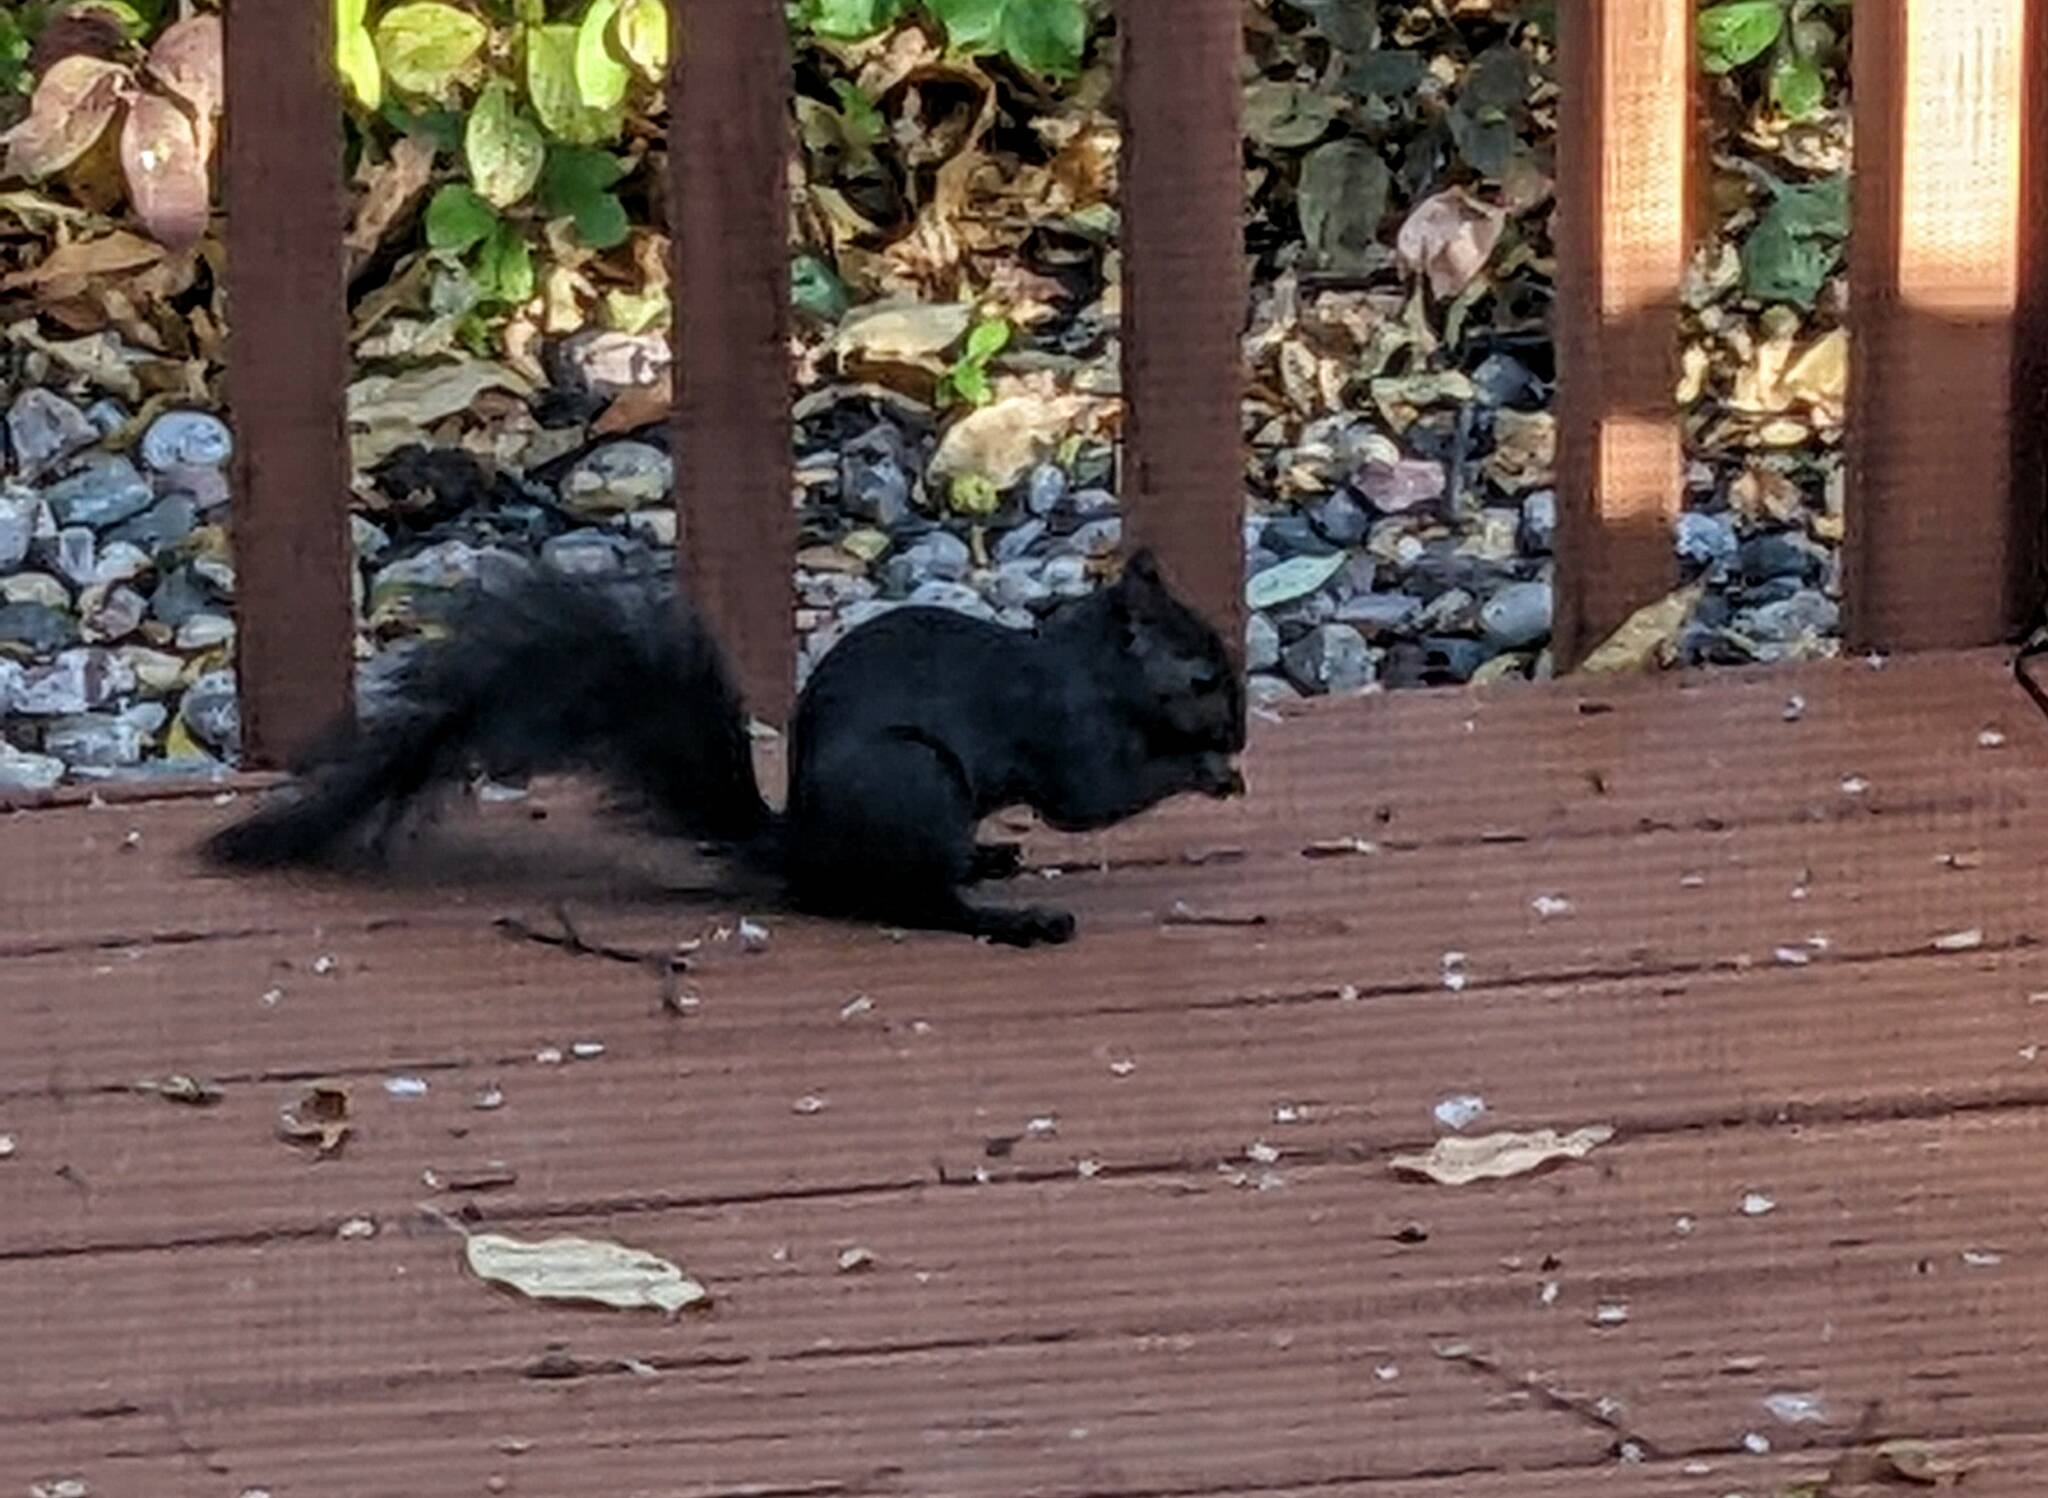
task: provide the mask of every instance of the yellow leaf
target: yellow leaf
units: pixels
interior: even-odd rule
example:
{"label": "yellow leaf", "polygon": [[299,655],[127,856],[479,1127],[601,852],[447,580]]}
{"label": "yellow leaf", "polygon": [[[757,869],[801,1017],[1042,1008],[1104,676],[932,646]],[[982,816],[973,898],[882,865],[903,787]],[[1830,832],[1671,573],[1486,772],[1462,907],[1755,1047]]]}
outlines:
{"label": "yellow leaf", "polygon": [[658,1309],[671,1313],[709,1303],[709,1291],[673,1264],[656,1256],[612,1242],[563,1236],[528,1242],[493,1233],[475,1233],[465,1239],[465,1256],[469,1269],[481,1279],[507,1287],[532,1298],[595,1303],[619,1309]]}
{"label": "yellow leaf", "polygon": [[1486,1179],[1501,1179],[1529,1173],[1557,1160],[1581,1159],[1614,1136],[1613,1127],[1595,1124],[1562,1136],[1550,1128],[1527,1133],[1507,1132],[1475,1137],[1449,1136],[1438,1139],[1428,1153],[1394,1155],[1389,1165],[1398,1172],[1423,1175],[1441,1184],[1460,1185]]}

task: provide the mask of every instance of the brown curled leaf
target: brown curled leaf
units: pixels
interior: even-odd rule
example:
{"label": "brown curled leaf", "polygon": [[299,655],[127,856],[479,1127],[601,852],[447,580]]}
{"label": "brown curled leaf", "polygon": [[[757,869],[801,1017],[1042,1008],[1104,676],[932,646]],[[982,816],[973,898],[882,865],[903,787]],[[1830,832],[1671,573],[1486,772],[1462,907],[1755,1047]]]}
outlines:
{"label": "brown curled leaf", "polygon": [[132,73],[125,65],[82,52],[57,59],[37,81],[27,116],[0,138],[7,151],[0,165],[0,178],[21,178],[35,182],[60,172],[83,157],[101,137],[134,87]]}
{"label": "brown curled leaf", "polygon": [[193,122],[176,105],[156,94],[142,94],[133,101],[121,134],[121,159],[131,201],[144,227],[165,246],[176,251],[192,247],[203,237],[209,218],[210,192],[204,153]]}

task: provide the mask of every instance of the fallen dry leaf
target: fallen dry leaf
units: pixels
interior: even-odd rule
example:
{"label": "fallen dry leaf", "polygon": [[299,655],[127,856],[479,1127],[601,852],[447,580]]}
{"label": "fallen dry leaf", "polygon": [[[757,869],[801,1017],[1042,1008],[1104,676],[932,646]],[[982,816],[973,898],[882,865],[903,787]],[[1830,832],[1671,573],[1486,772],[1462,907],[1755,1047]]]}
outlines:
{"label": "fallen dry leaf", "polygon": [[170,249],[186,249],[198,242],[206,230],[211,205],[206,146],[192,120],[175,104],[159,95],[143,92],[132,101],[120,135],[120,155],[131,201],[144,226]]}
{"label": "fallen dry leaf", "polygon": [[884,362],[936,360],[937,356],[965,335],[974,318],[974,307],[967,303],[928,303],[896,298],[852,310],[843,320],[831,345],[842,359],[861,358]]}
{"label": "fallen dry leaf", "polygon": [[98,140],[134,88],[132,74],[124,64],[78,52],[51,63],[36,84],[27,116],[0,137],[7,153],[0,160],[0,177],[19,177],[34,181],[47,177],[77,162]]}
{"label": "fallen dry leaf", "polygon": [[1581,1128],[1566,1136],[1548,1129],[1527,1133],[1502,1132],[1483,1136],[1439,1138],[1428,1153],[1394,1155],[1389,1164],[1397,1172],[1423,1175],[1443,1185],[1461,1185],[1480,1180],[1507,1178],[1532,1172],[1555,1161],[1582,1158],[1615,1135],[1612,1126],[1598,1125]]}
{"label": "fallen dry leaf", "polygon": [[1477,278],[1501,238],[1507,217],[1501,209],[1475,200],[1462,190],[1454,187],[1424,200],[1412,211],[1398,232],[1395,250],[1409,270],[1425,274],[1436,297],[1455,297]]}
{"label": "fallen dry leaf", "polygon": [[1644,669],[1675,652],[1676,640],[1706,591],[1704,582],[1689,585],[1637,611],[1582,661],[1577,670],[1587,674],[1610,674]]}
{"label": "fallen dry leaf", "polygon": [[709,1305],[709,1291],[673,1264],[648,1253],[611,1242],[564,1236],[528,1242],[495,1233],[476,1233],[465,1238],[465,1258],[470,1271],[482,1279],[537,1299],[595,1303],[619,1309],[657,1309],[673,1314],[685,1308]]}
{"label": "fallen dry leaf", "polygon": [[[56,247],[36,265],[0,279],[0,291],[26,287],[51,287],[59,283],[76,282],[80,291],[88,279],[139,270],[165,258],[163,246],[122,229],[97,238],[67,242]],[[51,295],[67,295],[70,291],[53,291]]]}
{"label": "fallen dry leaf", "polygon": [[931,462],[931,472],[938,478],[972,474],[985,477],[999,489],[1007,489],[1035,464],[1051,454],[1090,404],[1084,397],[1068,395],[1050,397],[1027,393],[999,399],[958,419],[942,434]]}
{"label": "fallen dry leaf", "polygon": [[366,166],[360,174],[364,184],[344,245],[350,253],[350,265],[352,274],[377,250],[394,224],[417,203],[431,182],[435,156],[434,144],[423,136],[405,135],[393,142],[388,158],[372,166]]}
{"label": "fallen dry leaf", "polygon": [[1896,1439],[1879,1444],[1876,1455],[1889,1474],[1918,1485],[1938,1488],[1956,1485],[1970,1468],[1963,1459],[1943,1456],[1928,1442],[1909,1439]]}
{"label": "fallen dry leaf", "polygon": [[311,1147],[318,1156],[338,1153],[353,1128],[349,1118],[349,1092],[344,1085],[333,1081],[308,1084],[297,1099],[287,1104],[280,1112],[279,1136],[290,1143]]}

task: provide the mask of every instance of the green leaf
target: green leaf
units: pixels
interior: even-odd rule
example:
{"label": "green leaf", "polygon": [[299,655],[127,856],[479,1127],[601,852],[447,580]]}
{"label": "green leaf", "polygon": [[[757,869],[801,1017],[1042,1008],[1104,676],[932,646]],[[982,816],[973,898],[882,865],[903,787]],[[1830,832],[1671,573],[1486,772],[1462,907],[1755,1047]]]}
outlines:
{"label": "green leaf", "polygon": [[983,53],[997,50],[1001,44],[1001,33],[1006,0],[927,0],[928,7],[945,27],[949,46],[958,51],[968,53]]}
{"label": "green leaf", "polygon": [[1064,76],[1077,72],[1088,35],[1088,15],[1082,0],[927,0],[928,7],[946,28],[948,45],[957,52],[969,54],[1000,52],[1024,70],[1044,76]]}
{"label": "green leaf", "polygon": [[441,96],[481,50],[489,34],[482,20],[441,0],[410,0],[387,11],[378,21],[375,34],[377,50],[387,74],[402,91],[427,96]]}
{"label": "green leaf", "polygon": [[376,110],[382,102],[382,69],[374,41],[365,27],[366,0],[335,0],[335,38],[337,67],[349,91],[364,108]]}
{"label": "green leaf", "polygon": [[851,304],[850,294],[831,266],[816,255],[805,253],[792,257],[790,273],[792,305],[800,311],[825,322],[835,322],[846,313]]}
{"label": "green leaf", "polygon": [[485,299],[511,305],[523,303],[535,295],[536,281],[530,248],[520,230],[514,225],[501,221],[480,249],[474,272],[480,290]]}
{"label": "green leaf", "polygon": [[896,22],[907,8],[908,0],[805,0],[803,17],[810,30],[822,36],[850,39],[861,39],[875,35]]}
{"label": "green leaf", "polygon": [[620,0],[593,0],[577,30],[574,71],[579,94],[585,106],[597,109],[610,109],[622,103],[631,79],[630,69],[614,56],[611,49],[611,30],[619,11]]}
{"label": "green leaf", "polygon": [[631,334],[639,334],[667,325],[672,313],[672,304],[666,291],[631,292],[618,289],[605,291],[602,301],[606,323],[613,330]]}
{"label": "green leaf", "polygon": [[1703,66],[1709,73],[1725,74],[1755,59],[1776,42],[1786,22],[1782,0],[1730,0],[1726,3],[1709,6],[1699,13],[1697,23]]}
{"label": "green leaf", "polygon": [[1045,77],[1068,77],[1078,72],[1088,36],[1088,15],[1081,0],[1005,0],[1000,45],[1011,61],[1024,70]]}
{"label": "green leaf", "polygon": [[977,365],[985,364],[1009,344],[1012,332],[1010,324],[1004,318],[991,318],[977,322],[968,333],[963,357],[965,361]]}
{"label": "green leaf", "polygon": [[105,17],[116,25],[130,41],[139,40],[148,28],[148,22],[135,5],[125,0],[73,0],[63,13],[73,16],[89,15],[96,13]]}
{"label": "green leaf", "polygon": [[395,133],[403,135],[418,135],[430,140],[439,151],[459,152],[463,142],[464,120],[460,114],[444,108],[411,109],[396,101],[387,101],[379,112],[380,116]]}
{"label": "green leaf", "polygon": [[1359,53],[1339,85],[1345,92],[1360,98],[1395,100],[1404,99],[1417,89],[1426,71],[1425,59],[1417,52],[1386,49],[1374,49]]}
{"label": "green leaf", "polygon": [[547,151],[539,131],[518,107],[510,85],[499,79],[486,86],[471,116],[465,137],[465,153],[469,172],[477,190],[488,203],[503,209],[523,199],[538,182]]}
{"label": "green leaf", "polygon": [[629,61],[651,82],[660,82],[665,75],[670,61],[670,22],[664,0],[622,0],[616,27],[617,44]]}
{"label": "green leaf", "polygon": [[429,202],[425,217],[425,230],[428,246],[437,251],[461,254],[482,241],[498,227],[499,219],[495,210],[468,184],[450,183],[441,187]]}
{"label": "green leaf", "polygon": [[539,183],[542,209],[551,217],[572,217],[580,239],[594,249],[610,249],[626,240],[631,228],[622,203],[610,189],[622,178],[626,170],[612,155],[592,147],[574,146],[551,149]]}
{"label": "green leaf", "polygon": [[847,80],[833,80],[832,87],[840,106],[841,127],[847,142],[855,147],[872,148],[887,136],[886,122],[873,101],[857,84]]}
{"label": "green leaf", "polygon": [[1745,291],[1760,299],[1810,307],[1840,260],[1842,243],[1848,228],[1847,177],[1839,176],[1811,184],[1774,188],[1774,201],[1739,249]]}
{"label": "green leaf", "polygon": [[1819,112],[1825,101],[1826,83],[1821,68],[1808,58],[1790,53],[1782,53],[1775,58],[1770,73],[1769,89],[1772,104],[1791,121],[1808,120]]}
{"label": "green leaf", "polygon": [[1303,160],[1297,198],[1304,239],[1319,267],[1347,272],[1369,269],[1392,187],[1392,174],[1377,151],[1361,139],[1336,140],[1314,148]]}
{"label": "green leaf", "polygon": [[964,362],[952,368],[941,381],[937,392],[941,405],[962,402],[978,407],[987,404],[992,398],[992,390],[985,371],[980,364]]}
{"label": "green leaf", "polygon": [[1336,117],[1338,102],[1321,92],[1297,83],[1263,80],[1249,85],[1244,92],[1244,127],[1247,135],[1258,144],[1285,150],[1309,146],[1319,139]]}
{"label": "green leaf", "polygon": [[33,48],[33,38],[46,18],[35,5],[0,11],[0,94],[28,93],[34,82],[27,63]]}
{"label": "green leaf", "polygon": [[564,24],[529,27],[525,30],[528,97],[543,127],[556,138],[576,144],[595,144],[616,135],[622,121],[616,109],[589,106],[583,97],[577,79],[578,27]]}
{"label": "green leaf", "polygon": [[1840,238],[1849,232],[1850,207],[1847,175],[1840,173],[1809,184],[1774,187],[1774,201],[1767,214],[1782,219],[1795,233]]}
{"label": "green leaf", "polygon": [[985,515],[995,512],[1000,506],[1000,493],[994,481],[986,475],[968,472],[954,475],[949,490],[949,502],[955,511],[966,514]]}

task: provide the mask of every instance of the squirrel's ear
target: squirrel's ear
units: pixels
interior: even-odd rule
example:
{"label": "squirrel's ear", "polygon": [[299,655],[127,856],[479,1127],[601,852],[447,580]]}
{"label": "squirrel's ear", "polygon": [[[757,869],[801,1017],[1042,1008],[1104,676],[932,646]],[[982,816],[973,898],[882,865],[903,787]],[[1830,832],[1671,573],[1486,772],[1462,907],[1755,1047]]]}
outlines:
{"label": "squirrel's ear", "polygon": [[1121,590],[1127,595],[1161,594],[1165,587],[1155,554],[1148,546],[1135,551],[1126,561],[1119,580]]}

